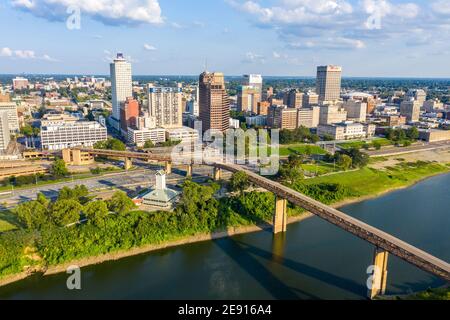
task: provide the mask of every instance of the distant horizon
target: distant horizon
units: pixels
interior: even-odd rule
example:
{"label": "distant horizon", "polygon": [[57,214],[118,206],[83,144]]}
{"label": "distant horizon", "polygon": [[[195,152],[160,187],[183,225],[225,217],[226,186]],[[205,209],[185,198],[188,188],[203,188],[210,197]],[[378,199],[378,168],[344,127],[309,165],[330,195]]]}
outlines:
{"label": "distant horizon", "polygon": [[[88,77],[92,76],[95,77],[110,78],[110,74],[103,74],[75,73],[0,73],[0,77],[32,76],[33,77],[56,76],[61,76],[68,77],[72,76],[83,77]],[[450,80],[450,76],[448,77],[437,77],[411,76],[342,76],[342,79],[387,79],[422,80]],[[197,74],[133,74],[133,78],[137,77],[197,77],[201,74]],[[278,75],[266,75],[262,74],[262,78],[273,78],[296,79],[314,79],[317,77],[315,75],[311,76],[300,76]],[[239,75],[229,75],[225,74],[225,78],[242,78],[245,74]],[[213,72],[221,72],[219,71],[210,71]]]}

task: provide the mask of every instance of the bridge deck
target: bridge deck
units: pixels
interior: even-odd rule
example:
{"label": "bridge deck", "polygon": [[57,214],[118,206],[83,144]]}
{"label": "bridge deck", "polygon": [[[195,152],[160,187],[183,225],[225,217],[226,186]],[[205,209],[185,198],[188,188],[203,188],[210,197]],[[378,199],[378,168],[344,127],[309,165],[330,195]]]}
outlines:
{"label": "bridge deck", "polygon": [[303,208],[329,222],[357,236],[362,239],[371,243],[410,263],[447,281],[450,281],[450,265],[446,262],[423,251],[389,234],[356,219],[342,212],[321,203],[289,188],[236,165],[217,163],[213,166],[232,172],[244,171],[248,176],[250,181],[281,197],[286,199],[292,203]]}
{"label": "bridge deck", "polygon": [[[249,177],[250,181],[283,198],[298,206],[303,208],[325,220],[390,253],[406,261],[447,281],[450,281],[450,265],[446,262],[423,251],[389,234],[356,219],[349,216],[342,212],[321,203],[285,186],[257,174],[237,165],[220,163],[213,163],[212,166],[232,172],[245,172]],[[160,161],[172,161],[171,156],[134,152],[91,149],[85,148],[75,148],[78,150],[96,155],[130,158]]]}

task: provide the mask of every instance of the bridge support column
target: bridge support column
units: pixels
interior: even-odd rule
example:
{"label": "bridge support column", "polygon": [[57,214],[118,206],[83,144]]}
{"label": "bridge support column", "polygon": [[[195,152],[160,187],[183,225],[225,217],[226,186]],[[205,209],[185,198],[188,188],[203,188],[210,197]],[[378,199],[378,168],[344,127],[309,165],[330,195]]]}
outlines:
{"label": "bridge support column", "polygon": [[273,223],[273,233],[276,234],[282,232],[286,232],[287,230],[287,200],[285,199],[280,198],[277,196],[275,200],[275,209]]}
{"label": "bridge support column", "polygon": [[388,256],[388,252],[382,249],[377,247],[374,253],[374,260],[373,264],[374,268],[372,278],[371,288],[369,288],[368,293],[368,298],[372,299],[381,294],[385,294],[386,290],[387,282],[387,275],[388,273],[387,268]]}
{"label": "bridge support column", "polygon": [[170,162],[165,162],[165,173],[168,175],[172,173],[172,163]]}
{"label": "bridge support column", "polygon": [[186,177],[192,177],[193,171],[193,165],[191,164],[190,163],[187,167]]}
{"label": "bridge support column", "polygon": [[213,176],[214,180],[217,181],[221,180],[222,176],[222,169],[220,168],[214,167]]}
{"label": "bridge support column", "polygon": [[130,170],[132,166],[132,162],[131,158],[125,158],[124,161],[124,168],[126,171]]}

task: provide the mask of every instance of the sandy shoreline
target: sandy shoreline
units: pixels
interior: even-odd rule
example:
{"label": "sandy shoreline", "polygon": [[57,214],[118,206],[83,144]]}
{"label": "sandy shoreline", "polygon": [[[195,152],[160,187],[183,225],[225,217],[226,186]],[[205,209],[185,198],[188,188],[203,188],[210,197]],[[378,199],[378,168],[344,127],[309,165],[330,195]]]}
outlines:
{"label": "sandy shoreline", "polygon": [[[66,272],[69,266],[87,267],[86,266],[99,264],[110,261],[114,261],[129,257],[147,253],[158,250],[188,244],[219,239],[244,234],[268,230],[272,227],[268,222],[264,224],[248,226],[232,227],[225,231],[219,231],[210,233],[194,235],[189,237],[160,244],[149,245],[97,256],[85,258],[54,266],[50,266],[46,268],[39,269],[32,272],[28,271],[6,277],[0,280],[0,287],[22,280],[36,273],[41,273],[45,276]],[[365,201],[383,196],[393,192],[411,187],[423,181],[439,175],[448,174],[448,171],[430,175],[411,184],[394,188],[390,188],[378,193],[371,195],[354,198],[350,198],[331,205],[334,208],[340,208],[344,206]],[[288,224],[296,223],[305,220],[314,216],[313,214],[306,212],[301,215],[294,217],[289,217]]]}

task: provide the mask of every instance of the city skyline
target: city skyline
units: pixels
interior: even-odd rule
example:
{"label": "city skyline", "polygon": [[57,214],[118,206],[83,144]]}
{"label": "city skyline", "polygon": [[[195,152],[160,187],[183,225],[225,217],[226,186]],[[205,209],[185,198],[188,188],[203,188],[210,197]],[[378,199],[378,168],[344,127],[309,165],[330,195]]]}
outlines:
{"label": "city skyline", "polygon": [[[257,73],[266,76],[314,76],[316,65],[343,65],[343,77],[390,77],[447,78],[449,45],[443,40],[450,31],[450,5],[443,0],[425,1],[420,0],[400,1],[371,0],[359,1],[317,1],[295,0],[261,1],[202,1],[201,7],[173,0],[134,1],[126,7],[121,0],[108,1],[99,4],[67,0],[48,1],[44,0],[13,0],[0,6],[0,16],[4,25],[14,29],[13,33],[5,33],[0,45],[0,69],[7,74],[108,74],[108,64],[117,52],[123,52],[133,65],[133,75],[198,75],[201,70],[220,71],[227,75]],[[77,11],[71,5],[77,3],[80,7],[80,29],[68,29],[67,20]]]}

